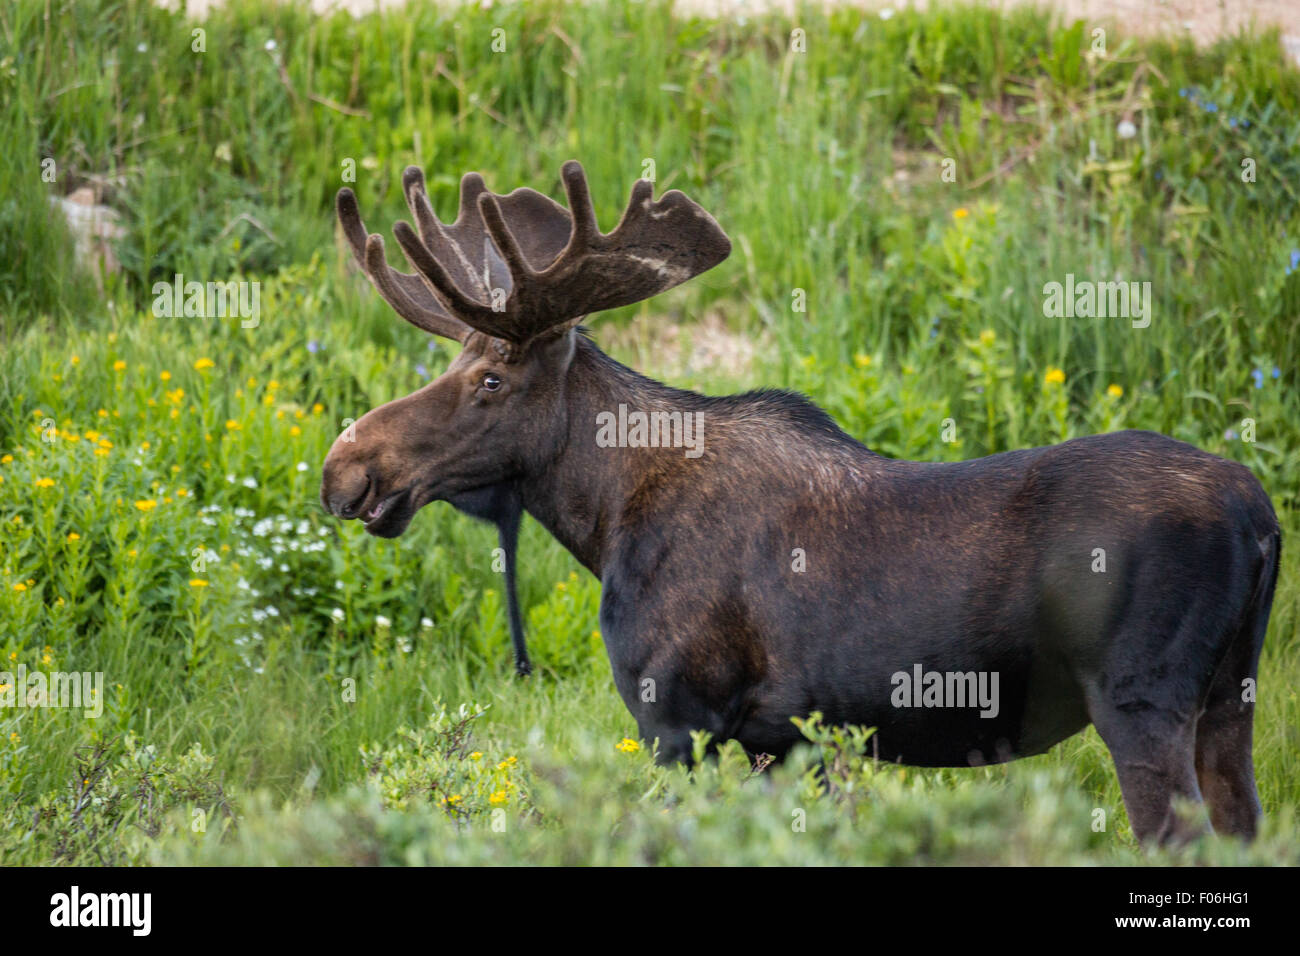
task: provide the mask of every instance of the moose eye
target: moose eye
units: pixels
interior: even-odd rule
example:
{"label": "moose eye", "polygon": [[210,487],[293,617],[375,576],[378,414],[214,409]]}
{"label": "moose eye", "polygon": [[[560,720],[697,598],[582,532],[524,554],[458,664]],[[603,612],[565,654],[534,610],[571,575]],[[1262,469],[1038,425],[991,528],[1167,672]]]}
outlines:
{"label": "moose eye", "polygon": [[499,376],[493,373],[486,373],[483,378],[481,384],[484,389],[492,392],[496,391],[501,387],[502,381]]}

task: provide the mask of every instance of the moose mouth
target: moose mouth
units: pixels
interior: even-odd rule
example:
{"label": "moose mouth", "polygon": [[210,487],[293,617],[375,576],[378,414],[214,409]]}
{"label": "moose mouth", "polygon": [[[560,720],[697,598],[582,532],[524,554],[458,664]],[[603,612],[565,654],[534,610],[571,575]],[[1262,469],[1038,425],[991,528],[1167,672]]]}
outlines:
{"label": "moose mouth", "polygon": [[379,537],[396,537],[404,531],[415,511],[409,507],[410,488],[405,488],[382,498],[362,513],[361,518],[366,532]]}

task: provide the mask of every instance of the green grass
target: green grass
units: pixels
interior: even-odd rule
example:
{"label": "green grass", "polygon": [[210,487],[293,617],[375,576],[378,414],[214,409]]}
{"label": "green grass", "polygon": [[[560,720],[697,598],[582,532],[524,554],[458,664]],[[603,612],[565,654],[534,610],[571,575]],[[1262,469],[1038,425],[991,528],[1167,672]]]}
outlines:
{"label": "green grass", "polygon": [[[681,323],[687,343],[705,312],[760,347],[748,367],[698,369],[671,382],[716,393],[767,385],[801,389],[878,452],[950,460],[1123,427],[1154,428],[1249,465],[1272,494],[1290,541],[1300,525],[1300,412],[1293,359],[1300,350],[1300,270],[1287,274],[1300,229],[1300,75],[1286,65],[1276,35],[1228,37],[1209,49],[1109,35],[1110,54],[1089,57],[1090,31],[1023,10],[950,9],[883,20],[848,10],[722,23],[673,17],[662,3],[536,4],[315,19],[300,9],[236,0],[204,22],[206,53],[192,52],[195,25],[144,2],[20,2],[0,8],[0,337],[0,570],[0,664],[105,673],[104,717],[93,721],[62,709],[0,711],[0,860],[6,863],[183,862],[945,862],[968,863],[1296,862],[1300,772],[1297,548],[1287,548],[1261,673],[1255,754],[1267,831],[1251,851],[1210,840],[1173,859],[1136,850],[1106,749],[1091,730],[1034,759],[978,771],[877,768],[823,730],[788,764],[754,778],[733,749],[695,774],[655,768],[646,750],[615,749],[636,727],[616,695],[597,628],[599,585],[534,523],[523,532],[521,593],[537,675],[513,680],[493,531],[434,505],[396,542],[324,518],[316,501],[321,460],[344,420],[417,387],[452,354],[398,320],[352,272],[335,238],[330,204],[349,160],[371,229],[401,217],[400,169],[423,164],[435,206],[449,214],[461,171],[478,168],[499,192],[527,184],[557,196],[560,163],[581,158],[606,229],[651,159],[659,189],[682,188],[712,211],[734,239],[732,259],[681,290],[591,321],[618,358],[655,373],[665,324]],[[120,273],[99,289],[75,268],[46,198],[90,182],[127,218]],[[1153,324],[1044,317],[1043,285],[1069,274],[1152,282]],[[152,284],[179,272],[194,280],[261,280],[262,323],[152,316]],[[818,746],[833,768],[826,781],[806,772]],[[794,25],[807,32],[807,53],[788,52]]]}

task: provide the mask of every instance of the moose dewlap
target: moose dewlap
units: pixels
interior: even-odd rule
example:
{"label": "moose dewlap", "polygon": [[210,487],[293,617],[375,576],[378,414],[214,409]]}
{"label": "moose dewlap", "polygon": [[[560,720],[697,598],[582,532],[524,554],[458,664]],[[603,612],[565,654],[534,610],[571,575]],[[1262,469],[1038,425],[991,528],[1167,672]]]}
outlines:
{"label": "moose dewlap", "polygon": [[[619,693],[662,761],[688,760],[695,729],[780,757],[801,739],[790,718],[820,711],[828,722],[873,725],[879,758],[920,765],[966,766],[1038,753],[1093,723],[1113,755],[1134,831],[1144,840],[1182,840],[1204,826],[1174,813],[1175,798],[1207,802],[1213,828],[1250,837],[1260,812],[1252,763],[1253,685],[1272,600],[1281,544],[1278,523],[1265,491],[1244,467],[1151,432],[1120,432],[958,463],[920,463],[880,457],[842,431],[826,413],[798,395],[771,390],[711,398],[654,382],[608,358],[576,325],[586,315],[649,298],[723,261],[731,243],[710,214],[676,190],[654,202],[650,183],[638,181],[618,227],[606,235],[597,226],[582,167],[571,160],[561,172],[569,210],[531,189],[493,195],[476,173],[462,178],[458,218],[446,225],[431,210],[420,169],[408,168],[402,183],[416,225],[393,229],[414,273],[389,267],[382,237],[365,231],[351,190],[338,194],[338,219],[363,271],[402,318],[464,346],[443,375],[411,395],[369,411],[325,460],[321,496],[326,509],[383,537],[398,536],[424,504],[438,500],[498,524],[507,547],[512,632],[521,671],[527,663],[513,590],[514,530],[524,510],[546,527],[603,584],[600,623]],[[650,415],[670,441],[633,440],[632,411]]]}

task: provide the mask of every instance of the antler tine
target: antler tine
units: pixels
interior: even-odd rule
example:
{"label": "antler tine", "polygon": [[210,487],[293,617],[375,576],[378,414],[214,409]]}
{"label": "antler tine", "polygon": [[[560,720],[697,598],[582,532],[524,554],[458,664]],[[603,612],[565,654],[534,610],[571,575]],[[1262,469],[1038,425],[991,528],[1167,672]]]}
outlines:
{"label": "antler tine", "polygon": [[441,236],[440,224],[435,216],[428,198],[423,172],[417,167],[408,165],[403,174],[403,189],[408,205],[415,219],[421,241],[427,244],[435,238]]}
{"label": "antler tine", "polygon": [[569,160],[563,165],[561,174],[573,223],[571,245],[587,246],[601,237],[593,207],[584,170],[577,160]]}
{"label": "antler tine", "polygon": [[462,342],[470,331],[470,327],[447,311],[427,289],[418,277],[393,270],[386,261],[382,236],[368,233],[361,218],[355,195],[350,189],[342,188],[336,198],[337,216],[356,260],[379,293],[400,316],[425,331]]}

